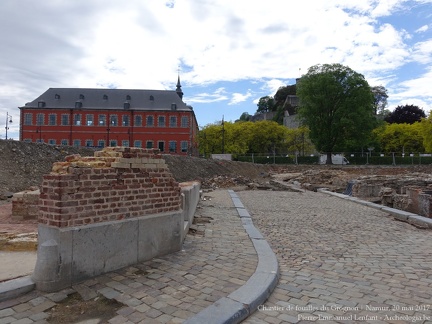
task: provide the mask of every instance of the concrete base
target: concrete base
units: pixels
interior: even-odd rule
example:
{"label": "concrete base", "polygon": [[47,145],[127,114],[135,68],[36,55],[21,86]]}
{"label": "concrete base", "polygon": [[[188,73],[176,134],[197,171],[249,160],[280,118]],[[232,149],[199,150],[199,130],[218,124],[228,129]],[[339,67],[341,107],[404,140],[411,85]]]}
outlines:
{"label": "concrete base", "polygon": [[38,290],[45,291],[56,291],[99,275],[130,265],[180,250],[182,245],[182,238],[181,225],[183,216],[181,211],[175,213],[161,214],[119,221],[94,224],[90,225],[63,229],[40,225],[38,229],[39,235],[38,257],[32,278]]}
{"label": "concrete base", "polygon": [[34,289],[35,283],[28,277],[19,278],[0,283],[0,302],[10,299],[15,298],[30,291]]}
{"label": "concrete base", "polygon": [[184,241],[185,237],[188,232],[191,225],[192,224],[196,209],[200,199],[200,183],[195,181],[193,182],[188,182],[180,183],[182,199],[183,220],[182,241]]}
{"label": "concrete base", "polygon": [[96,276],[163,255],[179,251],[193,219],[200,195],[200,182],[195,182],[181,183],[181,192],[183,199],[182,209],[177,212],[149,215],[131,219],[67,228],[58,228],[40,224],[38,228],[38,244],[37,259],[32,279],[35,283],[38,290],[49,292],[60,290]]}

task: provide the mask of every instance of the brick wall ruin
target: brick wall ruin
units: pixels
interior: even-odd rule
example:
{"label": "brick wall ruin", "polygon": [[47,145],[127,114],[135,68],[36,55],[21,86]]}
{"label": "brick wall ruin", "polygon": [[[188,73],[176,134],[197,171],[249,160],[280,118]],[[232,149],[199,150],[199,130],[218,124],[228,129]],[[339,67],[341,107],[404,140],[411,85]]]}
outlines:
{"label": "brick wall ruin", "polygon": [[94,157],[68,156],[64,162],[54,163],[51,173],[44,176],[39,198],[38,255],[32,278],[36,284],[37,289],[44,291],[56,291],[96,276],[163,255],[179,251],[191,223],[199,200],[200,184],[196,182],[180,184],[176,182],[158,150],[121,147],[109,147],[95,153]]}
{"label": "brick wall ruin", "polygon": [[40,194],[40,210],[39,223],[60,228],[126,219],[140,216],[175,211],[179,210],[181,206],[180,191],[179,185],[174,179],[158,150],[137,148],[119,147],[107,147],[101,151],[95,152],[94,157],[82,157],[78,155],[73,155],[66,158],[65,162],[55,162],[51,174],[44,176]]}

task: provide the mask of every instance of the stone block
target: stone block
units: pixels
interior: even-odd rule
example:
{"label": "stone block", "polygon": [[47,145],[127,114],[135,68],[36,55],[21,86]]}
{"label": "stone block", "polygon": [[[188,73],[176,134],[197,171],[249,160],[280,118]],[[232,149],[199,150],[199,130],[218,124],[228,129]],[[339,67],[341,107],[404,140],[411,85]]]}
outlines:
{"label": "stone block", "polygon": [[132,264],[137,263],[138,257],[138,253],[136,249],[138,238],[138,219],[127,220],[101,223],[78,227],[73,232],[73,248],[72,282],[79,282],[126,266]]}
{"label": "stone block", "polygon": [[182,237],[181,232],[184,225],[182,213],[180,212],[151,215],[139,219],[138,228],[139,235],[138,240],[138,262],[146,261],[151,259],[154,257],[159,256],[178,251],[181,249],[182,243]]}

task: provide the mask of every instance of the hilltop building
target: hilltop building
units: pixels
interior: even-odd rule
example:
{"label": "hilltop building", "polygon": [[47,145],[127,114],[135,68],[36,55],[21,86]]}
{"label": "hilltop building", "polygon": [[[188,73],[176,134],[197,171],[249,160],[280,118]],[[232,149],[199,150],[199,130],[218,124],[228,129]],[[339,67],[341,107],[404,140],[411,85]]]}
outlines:
{"label": "hilltop building", "polygon": [[158,148],[165,153],[198,155],[197,142],[198,126],[195,114],[192,107],[187,105],[183,101],[183,91],[178,77],[176,90],[103,89],[85,88],[50,88],[34,100],[20,107],[20,140],[30,142],[41,142],[54,145],[65,145],[95,147],[116,146],[154,148]]}

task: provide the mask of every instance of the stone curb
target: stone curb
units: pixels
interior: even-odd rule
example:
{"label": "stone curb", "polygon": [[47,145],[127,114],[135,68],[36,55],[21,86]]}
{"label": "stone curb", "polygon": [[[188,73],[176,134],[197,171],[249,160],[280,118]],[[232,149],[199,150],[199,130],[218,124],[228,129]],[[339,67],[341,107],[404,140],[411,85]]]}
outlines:
{"label": "stone curb", "polygon": [[197,314],[186,320],[184,324],[217,324],[224,323],[229,324],[239,323],[245,319],[250,315],[261,305],[265,302],[277,285],[279,277],[279,271],[277,258],[267,242],[259,231],[254,226],[250,215],[241,202],[236,193],[232,190],[228,190],[230,196],[242,222],[244,229],[248,234],[253,244],[258,256],[258,264],[255,272],[244,285],[227,296],[220,299]]}
{"label": "stone curb", "polygon": [[342,194],[329,191],[324,188],[322,188],[317,190],[317,191],[344,199],[352,201],[357,203],[363,205],[376,209],[381,210],[390,214],[397,220],[405,222],[417,227],[422,228],[428,229],[432,229],[432,219],[409,212],[397,209],[366,201],[360,199],[356,197],[353,197]]}
{"label": "stone curb", "polygon": [[12,299],[29,292],[35,288],[35,283],[31,280],[30,275],[26,277],[22,277],[6,281],[0,283],[0,302],[10,299]]}

